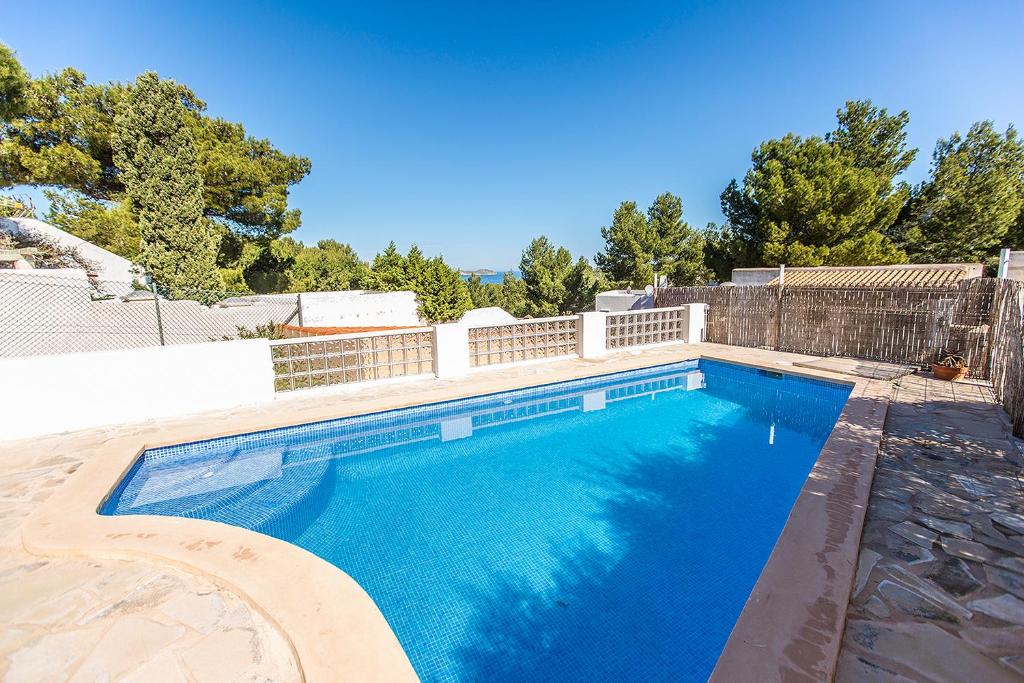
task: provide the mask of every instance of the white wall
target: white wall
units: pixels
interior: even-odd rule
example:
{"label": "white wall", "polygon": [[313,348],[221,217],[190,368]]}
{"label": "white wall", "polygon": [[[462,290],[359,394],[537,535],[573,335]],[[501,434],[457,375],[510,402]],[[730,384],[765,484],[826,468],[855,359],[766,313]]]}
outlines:
{"label": "white wall", "polygon": [[1009,256],[1009,260],[1005,277],[1009,279],[1020,281],[1024,281],[1024,251],[1010,251]]}
{"label": "white wall", "polygon": [[93,427],[215,410],[273,400],[273,373],[268,340],[258,339],[23,358],[0,359],[0,440],[20,438]]}
{"label": "white wall", "polygon": [[619,312],[631,310],[650,309],[654,307],[654,297],[641,290],[611,290],[597,294],[595,304],[595,311]]}
{"label": "white wall", "polygon": [[23,218],[0,218],[0,228],[13,234],[23,234],[43,237],[62,246],[75,249],[79,255],[93,264],[99,279],[123,282],[132,282],[137,278],[133,264],[128,260],[47,223],[35,219]]}
{"label": "white wall", "polygon": [[384,292],[351,291],[349,292],[323,292],[305,293],[301,294],[302,312],[302,325],[308,327],[385,326],[417,326],[421,324],[418,313],[418,305],[415,294],[409,291]]}

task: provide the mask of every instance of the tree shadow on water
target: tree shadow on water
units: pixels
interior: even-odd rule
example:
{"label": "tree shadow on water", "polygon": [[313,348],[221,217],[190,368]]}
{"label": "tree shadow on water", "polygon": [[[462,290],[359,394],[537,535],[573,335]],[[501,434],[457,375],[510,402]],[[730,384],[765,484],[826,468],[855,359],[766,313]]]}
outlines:
{"label": "tree shadow on water", "polygon": [[[583,543],[553,551],[553,587],[540,590],[519,576],[503,573],[493,577],[489,585],[468,588],[467,600],[477,609],[468,632],[475,636],[455,653],[463,680],[513,681],[554,680],[706,680],[789,511],[768,495],[754,495],[762,485],[773,485],[770,458],[744,458],[751,445],[745,439],[709,425],[693,432],[699,448],[634,451],[615,465],[594,469],[602,490],[612,492],[601,508],[599,520],[614,538],[612,553],[607,544]],[[718,464],[695,459],[694,454],[723,454],[725,470]]]}

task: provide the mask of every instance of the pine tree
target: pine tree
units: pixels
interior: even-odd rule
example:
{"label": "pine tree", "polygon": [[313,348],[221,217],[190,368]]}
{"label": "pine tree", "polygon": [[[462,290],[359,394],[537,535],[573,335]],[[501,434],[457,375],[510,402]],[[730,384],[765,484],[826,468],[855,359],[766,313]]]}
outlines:
{"label": "pine tree", "polygon": [[705,284],[712,275],[704,265],[704,238],[684,221],[681,199],[677,196],[667,192],[658,196],[649,208],[646,218],[633,201],[622,202],[614,214],[611,226],[602,229],[601,233],[606,242],[605,250],[596,256],[595,261],[602,272],[611,280],[629,287],[642,287],[653,282],[654,272],[666,276],[673,285]]}
{"label": "pine tree", "polygon": [[1024,204],[1024,145],[1011,125],[1003,135],[999,133],[990,121],[975,123],[964,137],[955,132],[948,140],[938,140],[933,157],[933,173],[931,179],[917,187],[896,233],[915,262],[984,261],[997,255],[999,248],[1014,240],[1014,228]]}
{"label": "pine tree", "polygon": [[219,239],[215,229],[203,215],[203,183],[198,170],[192,132],[186,124],[181,88],[171,81],[161,80],[154,72],[146,72],[138,77],[133,88],[118,109],[113,138],[114,154],[130,204],[139,224],[142,244],[140,259],[144,268],[157,282],[168,287],[172,296],[183,296],[182,288],[219,289],[222,285],[216,263]]}
{"label": "pine tree", "polygon": [[647,220],[634,201],[623,201],[614,213],[611,226],[601,228],[601,234],[606,242],[605,250],[595,256],[595,260],[598,266],[610,280],[626,286],[642,287],[653,281],[653,264],[656,238]]}
{"label": "pine tree", "polygon": [[447,265],[441,257],[426,259],[420,249],[414,244],[407,255],[402,255],[392,241],[386,249],[375,257],[366,280],[371,288],[381,291],[412,291],[416,293],[421,317],[430,323],[445,322],[456,320],[473,307],[469,291],[456,270]]}

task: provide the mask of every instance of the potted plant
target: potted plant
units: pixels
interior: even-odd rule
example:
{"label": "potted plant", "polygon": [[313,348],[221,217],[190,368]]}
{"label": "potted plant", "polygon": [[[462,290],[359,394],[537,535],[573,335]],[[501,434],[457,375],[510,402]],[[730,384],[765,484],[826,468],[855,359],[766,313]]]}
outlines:
{"label": "potted plant", "polygon": [[939,352],[937,360],[931,367],[933,374],[937,379],[949,381],[955,381],[963,378],[966,374],[968,370],[966,359],[959,351],[951,351],[943,349]]}

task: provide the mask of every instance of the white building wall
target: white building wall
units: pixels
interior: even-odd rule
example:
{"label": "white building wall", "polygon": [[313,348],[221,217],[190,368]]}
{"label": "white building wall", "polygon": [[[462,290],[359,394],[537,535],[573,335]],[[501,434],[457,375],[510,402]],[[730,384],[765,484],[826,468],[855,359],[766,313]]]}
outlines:
{"label": "white building wall", "polygon": [[418,312],[418,304],[415,293],[410,291],[384,292],[372,292],[360,290],[341,292],[323,292],[305,293],[301,295],[302,311],[302,325],[309,327],[402,326],[417,326],[421,324]]}
{"label": "white building wall", "polygon": [[1010,251],[1005,276],[1006,278],[1024,282],[1024,251]]}
{"label": "white building wall", "polygon": [[0,228],[10,233],[38,236],[65,247],[74,249],[82,257],[94,265],[98,279],[120,282],[133,282],[137,277],[135,268],[130,261],[45,222],[28,218],[2,218],[0,222]]}
{"label": "white building wall", "polygon": [[184,415],[270,401],[274,396],[272,367],[268,340],[260,339],[25,358],[0,359],[0,375],[3,379],[3,388],[0,392],[0,440],[21,438],[94,427]]}
{"label": "white building wall", "polygon": [[595,304],[595,311],[619,312],[633,310],[650,309],[654,307],[654,296],[648,294],[642,290],[610,290],[597,294]]}

